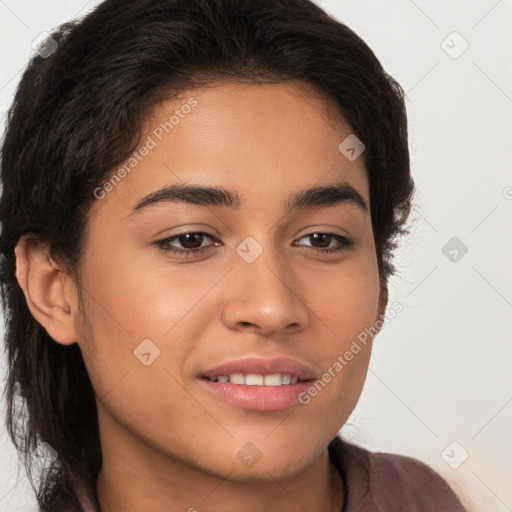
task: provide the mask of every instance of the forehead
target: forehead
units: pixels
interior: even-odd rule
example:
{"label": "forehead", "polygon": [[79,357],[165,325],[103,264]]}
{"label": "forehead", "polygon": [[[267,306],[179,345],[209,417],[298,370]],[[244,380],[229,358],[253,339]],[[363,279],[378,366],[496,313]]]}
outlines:
{"label": "forehead", "polygon": [[306,187],[341,181],[348,183],[358,190],[368,203],[368,185],[363,156],[352,161],[346,158],[339,150],[340,143],[352,132],[334,106],[330,105],[313,90],[295,82],[285,83],[252,85],[228,83],[182,92],[178,98],[158,104],[150,113],[145,121],[140,145],[133,156],[127,160],[121,179],[117,179],[100,203],[108,203],[111,208],[131,211],[140,198],[164,186],[189,182],[232,189],[247,203],[283,202],[283,197]]}

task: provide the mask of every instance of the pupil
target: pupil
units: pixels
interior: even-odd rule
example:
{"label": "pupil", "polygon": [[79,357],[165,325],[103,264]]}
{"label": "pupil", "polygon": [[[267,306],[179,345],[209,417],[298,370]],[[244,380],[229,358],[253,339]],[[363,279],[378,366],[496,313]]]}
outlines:
{"label": "pupil", "polygon": [[[329,245],[330,239],[329,241],[330,235],[324,234],[318,234],[318,233],[312,235],[314,239],[314,240],[319,241],[317,240],[322,239],[321,241],[324,242],[319,246],[321,247],[325,247]],[[327,238],[327,243],[325,243],[325,242]]]}
{"label": "pupil", "polygon": [[[191,234],[187,233],[187,234],[180,235],[180,239],[179,237],[180,242],[185,248],[190,249],[198,248],[198,247],[193,245],[196,243],[197,245],[197,241],[195,242],[193,241],[191,242],[191,238],[188,237],[202,237],[202,235],[200,234]],[[202,239],[199,244],[199,247],[201,246]],[[192,247],[188,244],[192,243]]]}

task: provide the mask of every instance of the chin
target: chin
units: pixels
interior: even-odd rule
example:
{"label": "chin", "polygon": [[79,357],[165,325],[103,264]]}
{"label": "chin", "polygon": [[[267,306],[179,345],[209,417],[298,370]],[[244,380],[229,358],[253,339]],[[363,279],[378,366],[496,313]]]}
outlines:
{"label": "chin", "polygon": [[259,482],[264,483],[275,481],[276,478],[283,479],[290,478],[304,470],[309,462],[296,456],[279,453],[277,453],[270,457],[263,457],[256,462],[248,463],[235,463],[224,467],[222,473],[224,473],[227,479],[239,483],[255,484]]}
{"label": "chin", "polygon": [[267,438],[266,442],[258,443],[249,441],[236,448],[232,462],[228,468],[231,472],[229,478],[234,480],[252,482],[256,480],[267,482],[277,477],[282,478],[291,477],[305,469],[308,465],[312,463],[317,455],[313,452],[316,447],[307,445],[302,441],[295,444],[286,444],[278,436],[271,444]]}

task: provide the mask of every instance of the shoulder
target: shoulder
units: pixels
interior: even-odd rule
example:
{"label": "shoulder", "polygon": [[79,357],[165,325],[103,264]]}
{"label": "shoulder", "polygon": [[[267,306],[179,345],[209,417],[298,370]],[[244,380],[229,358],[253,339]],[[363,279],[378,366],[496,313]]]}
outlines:
{"label": "shoulder", "polygon": [[355,512],[370,509],[377,512],[384,512],[402,510],[409,512],[467,512],[458,498],[445,480],[436,472],[426,464],[414,458],[396,454],[380,452],[372,452],[361,447],[342,441],[344,447],[337,451],[342,459],[340,469],[345,482],[347,507],[344,512]]}
{"label": "shoulder", "polygon": [[378,452],[380,453],[370,453],[372,470],[372,479],[375,500],[384,504],[396,503],[398,497],[402,506],[410,512],[431,510],[438,512],[464,512],[465,510],[458,498],[445,480],[436,472],[423,462],[411,457],[395,454]]}

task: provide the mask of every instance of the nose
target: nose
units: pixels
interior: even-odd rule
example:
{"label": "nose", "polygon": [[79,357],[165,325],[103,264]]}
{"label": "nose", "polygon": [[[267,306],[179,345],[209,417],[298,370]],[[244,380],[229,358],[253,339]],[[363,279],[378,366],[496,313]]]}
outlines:
{"label": "nose", "polygon": [[309,321],[309,312],[304,300],[304,289],[299,278],[279,251],[268,242],[257,258],[251,264],[237,253],[234,254],[235,267],[230,274],[230,282],[227,289],[228,297],[224,304],[223,314],[223,321],[229,329],[251,331],[267,337],[275,335],[283,330],[293,332],[306,328]]}

